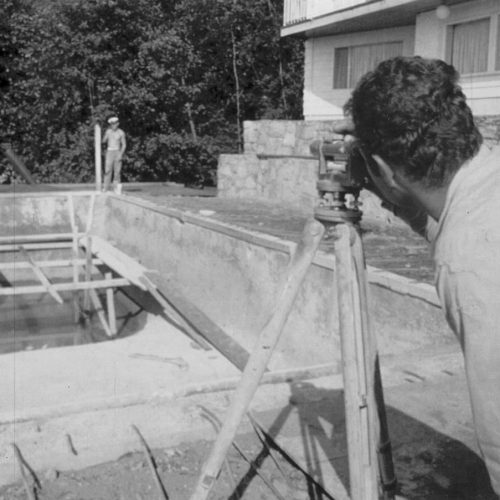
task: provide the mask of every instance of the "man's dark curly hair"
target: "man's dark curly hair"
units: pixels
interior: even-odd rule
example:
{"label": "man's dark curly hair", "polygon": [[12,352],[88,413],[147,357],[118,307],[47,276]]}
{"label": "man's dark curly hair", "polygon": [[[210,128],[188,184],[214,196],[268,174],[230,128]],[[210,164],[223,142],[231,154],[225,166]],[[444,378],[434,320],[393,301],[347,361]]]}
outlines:
{"label": "man's dark curly hair", "polygon": [[378,155],[394,168],[400,168],[403,174],[413,181],[420,181],[427,187],[438,187],[444,185],[466,160],[471,158],[477,153],[482,142],[482,137],[474,122],[473,116],[460,87],[457,83],[459,76],[454,67],[440,60],[430,60],[416,56],[412,57],[397,57],[381,62],[374,71],[368,73],[361,78],[344,108],[345,113],[352,116],[356,135],[369,153]]}

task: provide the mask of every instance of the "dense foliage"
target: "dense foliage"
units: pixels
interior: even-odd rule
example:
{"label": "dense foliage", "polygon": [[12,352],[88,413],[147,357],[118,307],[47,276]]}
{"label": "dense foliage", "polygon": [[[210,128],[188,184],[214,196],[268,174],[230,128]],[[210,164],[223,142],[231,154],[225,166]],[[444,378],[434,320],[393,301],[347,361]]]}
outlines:
{"label": "dense foliage", "polygon": [[[295,39],[279,39],[283,0],[15,0],[3,0],[0,6],[0,84],[1,142],[9,142],[38,180],[48,182],[85,182],[93,179],[93,132],[95,122],[104,125],[111,114],[117,114],[127,135],[128,148],[124,164],[124,177],[128,180],[166,180],[190,183],[212,183],[219,152],[241,151],[241,124],[243,120],[265,118],[300,118],[302,79],[302,43]],[[6,170],[5,160],[0,167]]]}

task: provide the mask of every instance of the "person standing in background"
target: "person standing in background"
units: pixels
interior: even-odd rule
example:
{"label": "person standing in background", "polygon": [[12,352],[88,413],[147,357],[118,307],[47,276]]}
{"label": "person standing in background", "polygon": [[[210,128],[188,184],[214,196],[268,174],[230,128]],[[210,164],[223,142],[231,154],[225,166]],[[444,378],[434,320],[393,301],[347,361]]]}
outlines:
{"label": "person standing in background", "polygon": [[108,119],[109,128],[106,131],[102,141],[103,145],[106,144],[105,169],[103,192],[107,192],[110,186],[112,177],[113,176],[114,193],[119,193],[121,186],[121,176],[122,160],[126,147],[126,139],[124,131],[119,128],[119,121],[118,117],[114,116]]}

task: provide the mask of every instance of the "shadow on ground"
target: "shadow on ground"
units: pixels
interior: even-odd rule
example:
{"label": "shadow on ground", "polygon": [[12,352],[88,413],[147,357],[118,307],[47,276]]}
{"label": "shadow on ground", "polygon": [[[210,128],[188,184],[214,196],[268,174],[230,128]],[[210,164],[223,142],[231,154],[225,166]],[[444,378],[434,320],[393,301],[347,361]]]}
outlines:
{"label": "shadow on ground", "polygon": [[[393,451],[394,462],[398,484],[398,494],[410,500],[492,500],[498,499],[490,485],[487,471],[481,458],[461,442],[439,432],[397,409],[387,406],[387,416]],[[278,442],[283,442],[283,437],[300,436],[295,441],[300,444],[290,454],[296,457],[301,454],[308,464],[306,472],[321,483],[332,466],[345,487],[349,489],[343,391],[320,389],[309,383],[291,384],[292,393],[290,404],[277,415],[269,413],[261,414],[259,418],[265,423],[271,437]],[[315,500],[332,498],[310,481],[308,487],[309,498]],[[241,482],[237,494],[242,496],[242,486],[250,481],[254,472],[250,470]],[[268,453],[265,448],[255,460],[256,467],[263,461]],[[321,456],[326,462],[321,467]]]}

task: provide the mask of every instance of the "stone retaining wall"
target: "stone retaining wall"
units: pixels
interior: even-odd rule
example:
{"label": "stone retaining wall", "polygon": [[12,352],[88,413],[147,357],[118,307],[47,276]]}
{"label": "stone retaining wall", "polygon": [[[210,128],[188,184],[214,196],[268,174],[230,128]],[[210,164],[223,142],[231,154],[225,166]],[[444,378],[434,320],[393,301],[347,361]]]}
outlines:
{"label": "stone retaining wall", "polygon": [[[306,210],[311,210],[317,199],[316,185],[317,163],[316,159],[298,158],[293,156],[310,156],[309,145],[314,139],[331,139],[337,137],[332,130],[336,121],[261,120],[244,122],[244,133],[245,153],[240,155],[220,155],[218,167],[218,196],[224,198],[252,198],[289,203]],[[381,207],[380,201],[369,193],[362,193],[363,210],[367,218],[398,224],[403,224],[389,212]],[[500,143],[500,116],[475,117],[486,143]],[[265,155],[284,156],[281,158],[266,158]]]}
{"label": "stone retaining wall", "polygon": [[[337,120],[320,121],[316,120],[309,121],[293,120],[261,120],[257,121],[244,121],[244,143],[245,153],[284,155],[309,155],[309,144],[316,139],[331,139],[338,136],[333,133],[333,128]],[[500,143],[500,116],[477,116],[476,121],[486,141]]]}
{"label": "stone retaining wall", "polygon": [[296,205],[306,209],[312,209],[317,199],[316,182],[318,165],[315,159],[310,160],[290,157],[284,158],[261,159],[255,153],[246,153],[241,155],[221,155],[219,159],[218,172],[218,196],[224,198],[253,198],[263,200],[275,200]]}
{"label": "stone retaining wall", "polygon": [[271,120],[261,120],[257,121],[244,121],[244,148],[246,153],[284,155],[310,155],[309,145],[313,140],[321,138],[330,139],[335,135],[333,129],[335,121]]}

